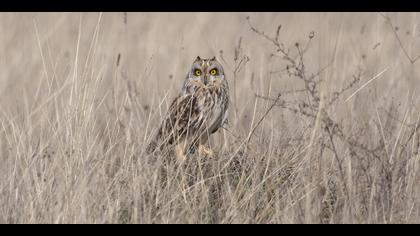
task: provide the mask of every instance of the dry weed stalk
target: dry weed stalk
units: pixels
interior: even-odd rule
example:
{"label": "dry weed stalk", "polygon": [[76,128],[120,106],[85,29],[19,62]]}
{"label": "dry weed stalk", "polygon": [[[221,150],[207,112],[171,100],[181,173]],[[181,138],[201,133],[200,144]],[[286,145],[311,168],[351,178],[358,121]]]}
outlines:
{"label": "dry weed stalk", "polygon": [[[245,18],[251,30],[265,39],[275,47],[275,51],[270,55],[282,59],[282,65],[289,78],[303,81],[304,88],[295,92],[306,94],[305,99],[288,101],[283,99],[279,101],[273,98],[255,93],[257,98],[276,102],[276,106],[289,111],[307,121],[308,129],[313,129],[319,119],[321,129],[316,145],[319,150],[318,160],[322,160],[326,149],[331,153],[335,160],[345,201],[350,223],[354,214],[355,202],[354,189],[359,187],[349,186],[352,182],[349,167],[343,162],[350,157],[349,162],[355,162],[354,166],[361,167],[354,172],[362,171],[361,175],[353,174],[354,178],[358,179],[366,177],[367,183],[363,186],[367,188],[374,188],[375,182],[371,176],[372,169],[378,169],[379,179],[378,191],[375,195],[377,199],[377,204],[384,206],[383,212],[388,221],[392,219],[393,192],[396,182],[395,178],[399,179],[400,184],[404,175],[401,173],[413,154],[405,156],[413,140],[420,127],[418,123],[411,125],[411,129],[402,129],[406,121],[401,122],[401,128],[394,149],[399,149],[399,152],[393,151],[393,155],[398,156],[399,164],[392,162],[392,158],[386,158],[387,148],[382,139],[377,143],[366,144],[366,139],[361,138],[367,134],[361,130],[351,133],[345,130],[342,122],[335,119],[333,111],[336,105],[343,101],[343,96],[362,80],[363,73],[360,69],[353,74],[350,82],[340,90],[333,92],[329,99],[322,97],[322,80],[319,75],[327,68],[323,68],[315,73],[308,72],[305,65],[305,54],[310,47],[311,42],[315,36],[315,32],[311,32],[304,46],[295,42],[294,47],[286,48],[280,40],[280,34],[281,24],[277,27],[274,37],[271,37],[251,24],[250,17]],[[405,54],[413,65],[419,57],[412,59],[405,50],[396,34],[397,39]],[[368,157],[374,158],[379,163],[376,167]],[[384,16],[388,24],[393,26],[388,17]],[[383,74],[384,70],[373,78],[369,82]],[[302,137],[302,141],[309,142],[308,138]],[[404,135],[402,130],[409,130],[408,134]],[[325,162],[320,161],[319,170]],[[326,99],[323,106],[321,99]],[[322,211],[325,219],[326,210]],[[318,155],[312,152],[311,156]],[[346,152],[341,151],[345,147]],[[381,130],[379,125],[377,131]],[[389,123],[386,128],[390,127]],[[326,194],[325,190],[322,194]]]}

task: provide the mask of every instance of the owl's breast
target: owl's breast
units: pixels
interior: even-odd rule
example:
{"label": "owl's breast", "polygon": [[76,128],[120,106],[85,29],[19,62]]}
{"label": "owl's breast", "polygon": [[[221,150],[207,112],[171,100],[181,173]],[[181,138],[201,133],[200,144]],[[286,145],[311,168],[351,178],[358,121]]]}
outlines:
{"label": "owl's breast", "polygon": [[226,116],[228,100],[228,96],[227,91],[220,87],[218,88],[210,88],[205,90],[199,91],[198,96],[197,103],[197,107],[200,112],[199,118],[201,127],[201,130],[205,129],[211,133],[215,132],[220,128],[223,123]]}

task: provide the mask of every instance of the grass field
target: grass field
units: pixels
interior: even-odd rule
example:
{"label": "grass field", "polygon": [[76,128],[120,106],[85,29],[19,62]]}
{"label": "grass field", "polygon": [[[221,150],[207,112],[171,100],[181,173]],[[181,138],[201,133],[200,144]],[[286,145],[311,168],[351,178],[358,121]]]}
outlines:
{"label": "grass field", "polygon": [[[1,13],[0,21],[0,223],[420,223],[420,130],[420,58],[419,13],[104,13]],[[171,101],[181,88],[182,82],[193,60],[198,55],[205,58],[215,56],[224,64],[230,89],[230,106],[228,122],[224,129],[216,133],[210,143],[216,154],[215,158],[193,157],[180,165],[170,157],[145,154],[145,148]]]}

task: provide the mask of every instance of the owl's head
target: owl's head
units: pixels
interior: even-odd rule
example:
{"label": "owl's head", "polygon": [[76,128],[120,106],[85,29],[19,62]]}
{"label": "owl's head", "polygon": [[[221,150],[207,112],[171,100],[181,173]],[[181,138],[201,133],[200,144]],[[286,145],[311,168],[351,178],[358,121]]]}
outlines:
{"label": "owl's head", "polygon": [[226,81],[223,67],[217,60],[215,57],[208,59],[202,59],[198,56],[193,62],[190,70],[187,75],[186,79],[184,83],[183,90],[185,92],[191,92],[200,87],[220,86],[226,83]]}

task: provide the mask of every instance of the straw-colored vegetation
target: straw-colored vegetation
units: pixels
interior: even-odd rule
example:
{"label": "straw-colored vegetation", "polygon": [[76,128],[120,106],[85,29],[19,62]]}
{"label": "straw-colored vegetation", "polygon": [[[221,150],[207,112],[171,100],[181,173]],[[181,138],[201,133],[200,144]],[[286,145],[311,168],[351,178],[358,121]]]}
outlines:
{"label": "straw-colored vegetation", "polygon": [[[2,13],[0,20],[0,223],[420,223],[419,94],[420,88],[420,43],[419,14],[413,13],[87,13]],[[217,56],[224,65],[230,87],[231,101],[228,124],[210,142],[215,153],[215,158],[192,157],[181,165],[169,157],[145,154],[145,148],[171,101],[181,87],[186,72],[197,55],[204,57]]]}

